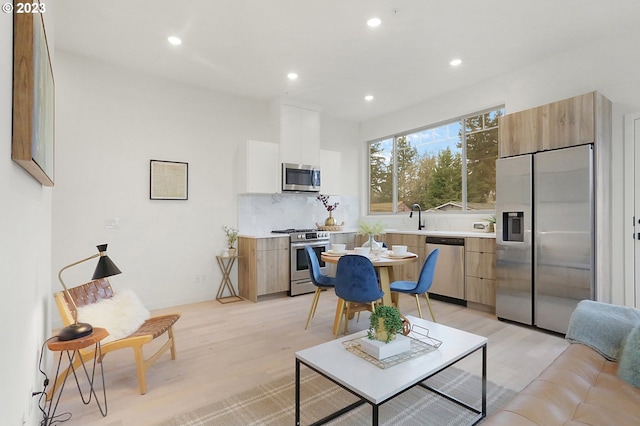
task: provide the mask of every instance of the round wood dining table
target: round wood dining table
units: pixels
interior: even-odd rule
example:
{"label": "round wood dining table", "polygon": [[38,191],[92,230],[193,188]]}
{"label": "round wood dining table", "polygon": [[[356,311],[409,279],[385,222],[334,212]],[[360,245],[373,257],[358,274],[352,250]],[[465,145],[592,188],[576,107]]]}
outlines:
{"label": "round wood dining table", "polygon": [[[372,254],[368,256],[377,272],[378,272],[380,287],[384,293],[383,298],[383,305],[391,306],[393,305],[390,288],[390,283],[394,281],[393,266],[398,266],[412,263],[417,261],[419,255],[412,253],[407,253],[406,256],[394,256],[384,253],[376,255]],[[337,264],[340,258],[344,255],[356,254],[351,249],[342,253],[321,252],[321,259],[327,263]],[[336,315],[334,321],[333,332],[336,336],[340,314],[341,316],[341,304],[339,300],[336,311]]]}

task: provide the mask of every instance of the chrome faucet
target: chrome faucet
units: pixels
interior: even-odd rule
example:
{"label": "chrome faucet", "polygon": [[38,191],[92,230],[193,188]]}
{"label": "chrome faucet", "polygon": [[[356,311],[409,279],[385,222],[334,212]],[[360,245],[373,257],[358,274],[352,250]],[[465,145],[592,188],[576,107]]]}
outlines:
{"label": "chrome faucet", "polygon": [[425,227],[422,221],[421,216],[421,207],[420,205],[416,203],[411,206],[411,209],[409,217],[411,218],[413,214],[414,209],[416,209],[417,207],[418,213],[418,230],[422,230]]}

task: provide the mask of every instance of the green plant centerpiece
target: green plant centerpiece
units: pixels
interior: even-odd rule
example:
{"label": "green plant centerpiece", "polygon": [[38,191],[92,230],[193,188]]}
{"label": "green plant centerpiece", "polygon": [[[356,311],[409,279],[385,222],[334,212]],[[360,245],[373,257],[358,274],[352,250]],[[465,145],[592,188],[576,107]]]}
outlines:
{"label": "green plant centerpiece", "polygon": [[380,235],[385,233],[386,227],[384,223],[379,221],[374,222],[360,221],[358,225],[357,234],[360,235],[368,235],[369,239],[368,244],[371,250],[380,249],[382,248],[382,244],[375,242],[374,237],[376,235]]}
{"label": "green plant centerpiece", "polygon": [[227,241],[227,247],[231,249],[232,248],[234,248],[234,245],[237,239],[239,231],[236,228],[223,225],[222,228],[225,234]]}
{"label": "green plant centerpiece", "polygon": [[403,321],[398,309],[392,306],[386,306],[382,305],[377,307],[370,317],[370,327],[367,334],[368,338],[372,340],[379,340],[388,343],[395,339],[397,333],[403,333]]}

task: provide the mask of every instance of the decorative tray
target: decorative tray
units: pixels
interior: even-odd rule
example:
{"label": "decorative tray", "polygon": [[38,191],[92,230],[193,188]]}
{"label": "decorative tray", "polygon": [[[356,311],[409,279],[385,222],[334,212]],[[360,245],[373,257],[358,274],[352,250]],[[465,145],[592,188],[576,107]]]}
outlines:
{"label": "decorative tray", "polygon": [[323,225],[316,223],[316,226],[319,231],[342,231],[344,228],[344,223],[343,221],[340,225],[328,226]]}
{"label": "decorative tray", "polygon": [[[342,343],[346,350],[382,369],[388,368],[427,353],[437,349],[441,346],[442,341],[429,336],[429,330],[423,327],[417,325],[413,325],[409,336],[411,347],[409,351],[403,353],[379,360],[365,352],[360,347],[359,338],[345,341]],[[413,334],[418,337],[411,336]]]}

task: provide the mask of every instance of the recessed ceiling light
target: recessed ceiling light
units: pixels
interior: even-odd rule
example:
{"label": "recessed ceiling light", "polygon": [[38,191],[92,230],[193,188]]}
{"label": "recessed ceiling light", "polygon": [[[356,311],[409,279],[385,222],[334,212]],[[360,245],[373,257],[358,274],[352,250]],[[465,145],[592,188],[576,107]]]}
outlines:
{"label": "recessed ceiling light", "polygon": [[367,25],[371,27],[376,27],[380,25],[381,23],[381,22],[380,18],[375,17],[373,18],[372,18],[367,21]]}
{"label": "recessed ceiling light", "polygon": [[287,74],[287,76],[290,80],[294,80],[298,78],[298,74],[293,72],[291,72]]}
{"label": "recessed ceiling light", "polygon": [[182,40],[180,38],[173,36],[169,36],[168,39],[169,43],[175,46],[182,44]]}
{"label": "recessed ceiling light", "polygon": [[453,59],[455,60],[450,61],[450,65],[456,67],[454,66],[459,66],[462,62],[462,60],[460,59]]}
{"label": "recessed ceiling light", "polygon": [[367,101],[372,101],[374,98],[374,96],[372,95],[366,95],[364,99]]}

